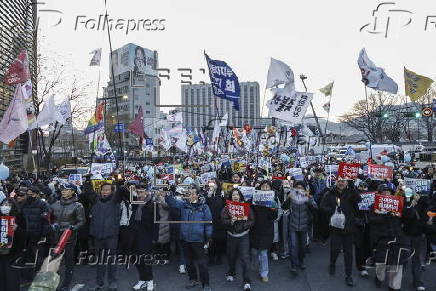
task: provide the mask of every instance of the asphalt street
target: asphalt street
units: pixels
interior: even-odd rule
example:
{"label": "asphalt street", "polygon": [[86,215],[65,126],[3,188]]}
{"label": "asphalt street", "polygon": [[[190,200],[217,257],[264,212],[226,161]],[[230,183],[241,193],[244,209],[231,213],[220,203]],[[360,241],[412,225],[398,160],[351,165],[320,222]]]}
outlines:
{"label": "asphalt street", "polygon": [[[365,278],[361,278],[353,264],[353,278],[356,285],[352,288],[345,285],[344,278],[345,279],[342,254],[338,257],[336,275],[332,277],[328,274],[329,252],[329,246],[322,246],[319,244],[312,244],[311,253],[307,255],[306,262],[307,269],[304,271],[300,271],[297,277],[292,277],[290,273],[290,264],[288,259],[276,261],[270,260],[270,271],[268,284],[260,281],[256,271],[251,271],[252,290],[259,290],[278,291],[283,290],[308,291],[323,291],[330,290],[341,291],[350,290],[357,291],[380,290],[389,290],[385,282],[381,289],[376,288],[374,284],[375,270],[369,270],[369,277]],[[174,259],[170,264],[161,266],[154,266],[154,279],[156,291],[177,290],[187,290],[183,287],[188,283],[188,277],[178,273],[178,267]],[[242,285],[241,270],[238,265],[236,280],[232,282],[226,282],[225,277],[227,266],[226,261],[221,265],[210,266],[210,281],[212,290],[242,290]],[[91,285],[95,284],[95,269],[90,266],[77,266],[74,276],[74,282],[72,286],[72,290],[77,291],[87,290]],[[124,267],[118,267],[118,282],[120,291],[128,290],[132,290],[132,287],[138,280],[136,268],[132,267],[128,270]],[[424,277],[424,281],[428,290],[436,291],[436,263],[425,267]],[[411,274],[411,268],[405,268],[403,280],[402,290],[413,290]],[[201,288],[193,289],[194,290],[201,290]]]}

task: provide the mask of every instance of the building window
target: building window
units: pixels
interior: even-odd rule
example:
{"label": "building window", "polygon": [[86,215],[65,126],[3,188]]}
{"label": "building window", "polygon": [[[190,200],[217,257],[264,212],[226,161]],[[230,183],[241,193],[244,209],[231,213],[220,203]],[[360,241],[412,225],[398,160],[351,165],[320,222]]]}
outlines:
{"label": "building window", "polygon": [[150,114],[151,112],[148,110],[146,110],[146,114]]}
{"label": "building window", "polygon": [[150,105],[150,102],[148,101],[146,101],[146,105]]}
{"label": "building window", "polygon": [[211,98],[211,94],[212,90],[211,87],[208,87],[208,97]]}

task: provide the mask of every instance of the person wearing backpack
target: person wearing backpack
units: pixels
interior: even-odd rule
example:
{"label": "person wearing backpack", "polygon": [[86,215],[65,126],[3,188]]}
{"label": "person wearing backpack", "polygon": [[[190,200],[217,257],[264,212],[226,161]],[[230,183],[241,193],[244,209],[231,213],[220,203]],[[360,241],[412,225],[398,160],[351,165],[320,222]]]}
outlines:
{"label": "person wearing backpack", "polygon": [[346,276],[345,281],[348,286],[355,286],[352,278],[353,246],[353,234],[356,230],[355,220],[358,215],[358,204],[361,200],[360,195],[354,190],[348,187],[348,180],[339,177],[334,187],[326,192],[321,202],[320,209],[330,221],[330,240],[331,244],[329,272],[332,277],[336,271],[336,261],[342,247],[344,254],[345,272]]}

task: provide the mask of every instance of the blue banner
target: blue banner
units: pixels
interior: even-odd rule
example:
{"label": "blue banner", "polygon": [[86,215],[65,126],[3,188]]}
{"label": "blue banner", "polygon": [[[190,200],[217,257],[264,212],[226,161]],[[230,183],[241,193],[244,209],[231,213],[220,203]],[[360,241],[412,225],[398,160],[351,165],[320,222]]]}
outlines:
{"label": "blue banner", "polygon": [[211,83],[213,90],[215,96],[221,98],[228,100],[232,102],[235,110],[239,111],[240,90],[240,86],[238,78],[231,68],[231,67],[226,64],[226,62],[215,60],[210,59],[206,53],[205,56],[208,64],[209,72]]}

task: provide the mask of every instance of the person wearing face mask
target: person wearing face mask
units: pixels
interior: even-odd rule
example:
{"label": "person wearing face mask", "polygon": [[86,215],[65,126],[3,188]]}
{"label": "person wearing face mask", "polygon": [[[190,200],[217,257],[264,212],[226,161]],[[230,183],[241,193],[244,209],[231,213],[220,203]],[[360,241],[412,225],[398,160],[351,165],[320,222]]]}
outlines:
{"label": "person wearing face mask", "polygon": [[180,236],[184,250],[190,283],[185,287],[188,289],[196,288],[198,285],[198,275],[194,264],[197,263],[200,275],[200,278],[204,291],[210,291],[211,289],[209,283],[209,274],[207,260],[204,249],[208,245],[213,233],[212,217],[211,212],[208,206],[201,202],[199,190],[197,186],[191,186],[189,193],[188,201],[182,201],[175,199],[173,195],[169,194],[165,198],[170,207],[181,209],[181,221],[186,221],[190,223],[181,223]]}
{"label": "person wearing face mask", "polygon": [[338,178],[336,185],[325,193],[321,201],[320,209],[323,211],[330,222],[330,259],[329,272],[331,276],[335,275],[336,269],[336,260],[342,248],[344,254],[345,272],[346,276],[345,281],[348,286],[355,286],[352,278],[353,246],[353,235],[356,230],[355,219],[357,217],[358,209],[358,204],[361,200],[360,195],[356,192],[348,187],[348,181],[342,178]]}
{"label": "person wearing face mask", "polygon": [[305,268],[304,260],[306,243],[308,234],[307,234],[310,229],[313,211],[317,208],[317,204],[307,190],[305,183],[301,181],[296,181],[293,188],[288,195],[286,200],[282,206],[282,208],[289,211],[289,248],[291,255],[291,274],[295,276],[297,275],[297,267],[304,271]]}
{"label": "person wearing face mask", "polygon": [[[116,255],[118,244],[120,226],[121,208],[121,202],[123,199],[127,200],[127,190],[121,187],[116,190],[112,184],[104,183],[101,187],[99,196],[91,207],[89,213],[90,221],[89,234],[94,238],[94,242],[96,253],[104,258],[105,258],[109,255]],[[96,269],[96,286],[88,290],[102,290],[106,273],[107,271],[108,275],[109,290],[117,290],[116,265],[109,263],[107,264],[99,264]],[[101,261],[106,261],[106,258]]]}
{"label": "person wearing face mask", "polygon": [[24,220],[12,200],[8,200],[5,196],[0,200],[0,216],[6,216],[13,217],[15,221],[14,227],[14,235],[12,239],[12,244],[11,248],[0,248],[0,274],[3,274],[2,278],[0,281],[0,291],[20,291],[20,269],[13,267],[14,263],[18,260],[25,247],[26,235],[24,227]]}
{"label": "person wearing face mask", "polygon": [[[243,290],[247,291],[251,290],[250,282],[251,283],[250,277],[249,262],[250,258],[249,251],[250,248],[249,243],[249,235],[250,229],[254,224],[255,219],[254,212],[250,209],[249,217],[243,217],[241,218],[232,216],[227,206],[225,206],[222,211],[221,215],[221,219],[227,230],[227,251],[229,262],[229,270],[227,273],[226,279],[228,282],[232,282],[236,274],[236,260],[240,258],[243,275]],[[239,189],[233,189],[230,197],[231,201],[240,202],[245,202],[243,195]]]}
{"label": "person wearing face mask", "polygon": [[222,257],[225,253],[226,249],[226,238],[225,227],[222,222],[220,218],[222,210],[225,206],[225,200],[221,192],[221,186],[218,180],[211,180],[208,185],[207,192],[206,203],[209,207],[211,212],[213,224],[212,242],[209,247],[209,264],[215,264],[219,265],[222,264]]}
{"label": "person wearing face mask", "polygon": [[70,183],[60,185],[61,195],[61,199],[53,204],[51,206],[51,212],[54,220],[53,227],[56,231],[55,235],[57,242],[62,234],[66,229],[71,229],[73,233],[66,245],[63,261],[65,265],[65,272],[59,291],[64,291],[68,290],[72,280],[75,262],[74,257],[74,252],[77,241],[77,231],[86,223],[85,212],[82,204],[77,201],[76,190],[76,186]]}
{"label": "person wearing face mask", "polygon": [[[147,190],[147,184],[141,183],[138,185],[134,186],[132,191],[136,192],[138,200],[132,207],[132,214],[130,221],[131,240],[133,241],[133,253],[139,257],[144,257],[136,265],[138,273],[139,281],[133,288],[135,290],[145,290],[150,291],[154,290],[153,271],[152,267],[153,263],[150,259],[155,244],[157,243],[159,235],[159,225],[153,221],[160,221],[159,211],[155,212],[154,201],[151,191]],[[164,193],[159,191],[158,195],[163,197]]]}
{"label": "person wearing face mask", "polygon": [[48,248],[46,248],[43,242],[46,242],[50,231],[48,219],[49,208],[47,204],[39,198],[39,189],[34,186],[27,188],[25,184],[21,184],[18,190],[20,194],[19,196],[24,198],[20,202],[20,210],[23,216],[25,222],[26,240],[26,262],[36,262],[35,267],[30,269],[23,269],[22,276],[24,280],[24,285],[30,284],[42,263],[43,259],[47,254]]}

